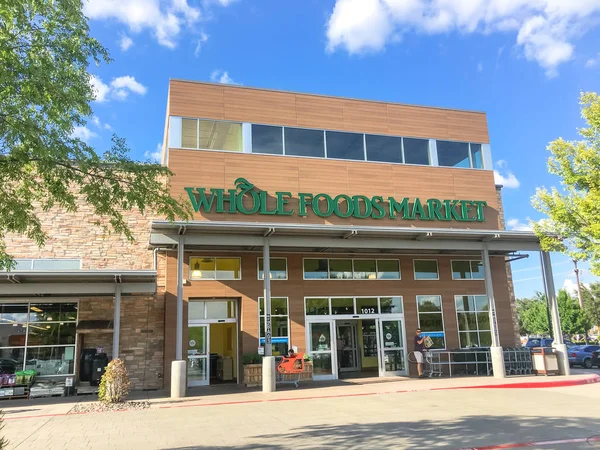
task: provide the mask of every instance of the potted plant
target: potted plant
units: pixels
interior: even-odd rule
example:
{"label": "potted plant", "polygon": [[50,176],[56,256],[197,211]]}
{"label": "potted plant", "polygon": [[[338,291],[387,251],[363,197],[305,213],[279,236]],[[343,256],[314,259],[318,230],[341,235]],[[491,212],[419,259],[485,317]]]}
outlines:
{"label": "potted plant", "polygon": [[262,356],[258,354],[245,354],[242,359],[244,368],[244,385],[247,387],[253,387],[262,385]]}

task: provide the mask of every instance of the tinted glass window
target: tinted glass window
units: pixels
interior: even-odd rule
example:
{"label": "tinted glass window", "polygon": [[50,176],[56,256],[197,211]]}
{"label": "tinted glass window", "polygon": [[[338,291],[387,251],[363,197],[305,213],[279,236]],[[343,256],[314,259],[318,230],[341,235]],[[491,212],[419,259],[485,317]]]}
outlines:
{"label": "tinted glass window", "polygon": [[283,144],[282,127],[259,125],[252,125],[252,152],[255,153],[278,154],[283,154]]}
{"label": "tinted glass window", "polygon": [[304,279],[327,279],[329,275],[328,274],[328,259],[304,259]]}
{"label": "tinted glass window", "polygon": [[327,157],[337,159],[360,160],[364,160],[364,149],[363,134],[326,131],[326,135]]}
{"label": "tinted glass window", "polygon": [[239,123],[227,122],[204,120],[200,120],[200,149],[224,150],[242,152],[242,125]]}
{"label": "tinted glass window", "polygon": [[39,260],[33,260],[33,270],[80,270],[80,260],[76,259],[41,259]]}
{"label": "tinted glass window", "polygon": [[438,271],[437,260],[414,260],[414,277],[416,280],[429,279],[438,279]]}
{"label": "tinted glass window", "polygon": [[294,128],[285,127],[285,141],[286,155],[316,157],[324,157],[324,132],[320,130],[314,130]]}
{"label": "tinted glass window", "polygon": [[479,168],[479,169],[483,168],[483,159],[482,155],[481,144],[475,144],[471,143],[470,146],[471,150],[471,154],[474,168]]}
{"label": "tinted glass window", "polygon": [[437,145],[438,161],[440,166],[459,167],[470,168],[469,151],[469,144],[460,142],[442,141],[438,140]]}
{"label": "tinted glass window", "polygon": [[182,127],[181,144],[183,148],[198,148],[198,121],[195,119],[182,119]]}
{"label": "tinted glass window", "polygon": [[374,161],[398,163],[402,163],[402,143],[400,137],[370,135],[366,135],[367,160]]}
{"label": "tinted glass window", "polygon": [[403,138],[404,158],[404,162],[408,164],[430,165],[429,156],[429,141],[424,139]]}

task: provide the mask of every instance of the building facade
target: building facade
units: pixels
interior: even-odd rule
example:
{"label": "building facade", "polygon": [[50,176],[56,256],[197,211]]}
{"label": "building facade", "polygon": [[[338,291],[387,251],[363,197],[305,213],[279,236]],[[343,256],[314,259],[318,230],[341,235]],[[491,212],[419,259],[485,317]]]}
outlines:
{"label": "building facade", "polygon": [[[0,285],[4,334],[0,333],[2,358],[58,376],[68,374],[78,377],[78,360],[84,347],[102,348],[110,357],[121,356],[126,362],[136,388],[155,389],[169,385],[172,360],[186,359],[188,387],[228,381],[242,383],[243,361],[249,355],[262,354],[269,345],[275,355],[294,349],[312,355],[315,379],[334,379],[346,376],[405,376],[417,373],[407,359],[415,329],[420,327],[438,349],[519,345],[509,260],[521,251],[540,250],[532,233],[505,231],[500,188],[495,185],[486,116],[482,113],[174,80],[170,81],[162,162],[174,172],[170,185],[171,193],[194,208],[193,221],[176,223],[128,212],[136,243],[114,236],[104,236],[83,208],[75,218],[55,210],[42,216],[51,239],[43,249],[19,236],[9,240],[9,250],[21,264]],[[43,311],[71,318],[64,330]],[[48,323],[53,333],[35,337]]]}

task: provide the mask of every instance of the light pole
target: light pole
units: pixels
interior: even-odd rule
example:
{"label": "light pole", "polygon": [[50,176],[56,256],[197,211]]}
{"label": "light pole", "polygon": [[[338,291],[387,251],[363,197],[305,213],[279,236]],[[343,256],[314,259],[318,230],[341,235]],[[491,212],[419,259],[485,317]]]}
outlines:
{"label": "light pole", "polygon": [[577,287],[577,291],[579,303],[580,308],[583,309],[583,301],[581,289],[580,279],[579,275],[580,271],[578,268],[578,263],[576,259],[573,259],[574,267],[574,271],[576,278]]}

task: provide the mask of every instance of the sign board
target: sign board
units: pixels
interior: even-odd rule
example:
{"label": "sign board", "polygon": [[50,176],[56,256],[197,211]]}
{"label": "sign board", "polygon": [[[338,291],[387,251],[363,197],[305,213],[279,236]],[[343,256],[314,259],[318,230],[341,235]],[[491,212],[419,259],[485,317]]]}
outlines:
{"label": "sign board", "polygon": [[[195,187],[184,187],[195,212],[211,212],[225,214],[292,216],[306,217],[310,211],[317,216],[326,218],[333,215],[341,218],[378,219],[394,219],[399,218],[406,220],[476,222],[485,222],[484,209],[487,205],[487,201],[463,199],[441,199],[400,198],[378,195],[374,196],[339,194],[334,196],[324,193],[297,193],[297,209],[292,208],[289,203],[294,197],[291,192],[279,192],[271,193],[256,188],[254,184],[243,178],[235,179],[235,189]],[[267,203],[268,197],[275,200],[270,208]]]}

